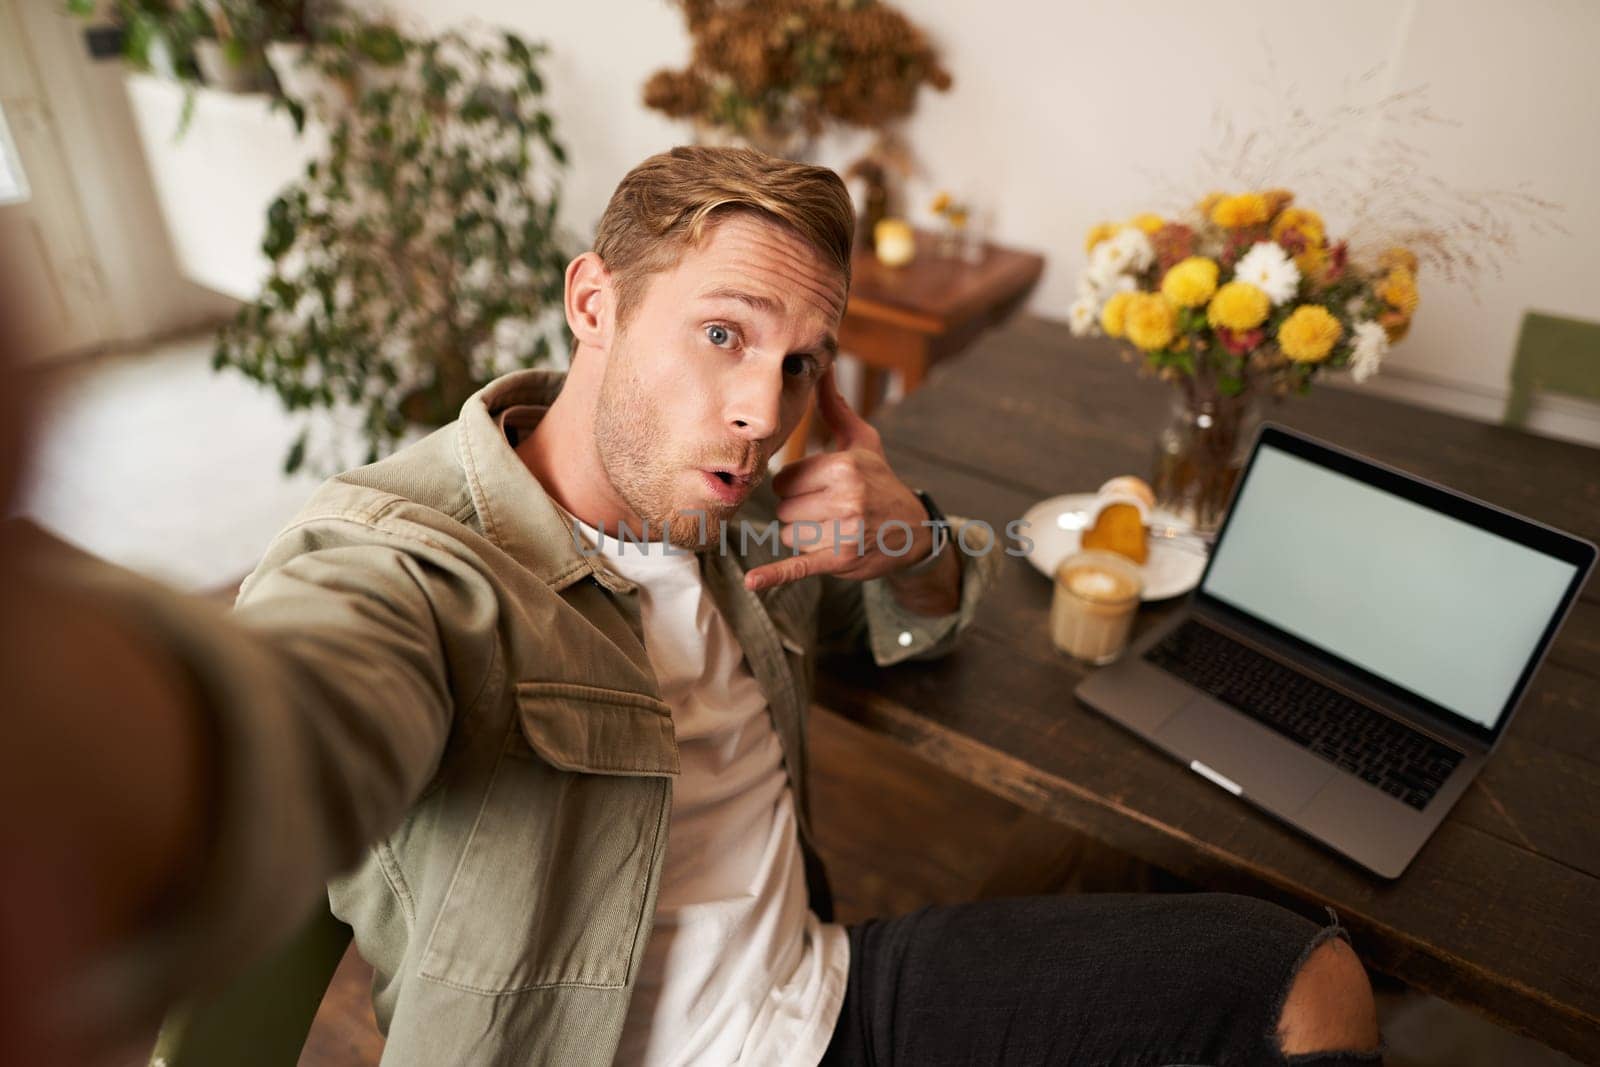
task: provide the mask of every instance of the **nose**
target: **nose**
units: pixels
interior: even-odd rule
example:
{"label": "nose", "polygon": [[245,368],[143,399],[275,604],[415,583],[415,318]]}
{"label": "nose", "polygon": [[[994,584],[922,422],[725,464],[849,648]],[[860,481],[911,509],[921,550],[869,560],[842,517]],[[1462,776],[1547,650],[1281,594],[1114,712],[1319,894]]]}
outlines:
{"label": "nose", "polygon": [[740,437],[757,443],[772,437],[780,426],[783,385],[781,364],[776,370],[759,360],[748,360],[736,370],[725,394],[725,415],[730,428]]}

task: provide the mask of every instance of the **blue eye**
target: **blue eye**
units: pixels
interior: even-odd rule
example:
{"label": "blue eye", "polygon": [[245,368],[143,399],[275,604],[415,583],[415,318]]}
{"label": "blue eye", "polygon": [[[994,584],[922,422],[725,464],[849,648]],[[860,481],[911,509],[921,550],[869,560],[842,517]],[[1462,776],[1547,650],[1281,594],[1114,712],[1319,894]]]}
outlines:
{"label": "blue eye", "polygon": [[722,346],[731,341],[731,333],[727,328],[721,325],[714,324],[706,328],[706,335],[713,345]]}

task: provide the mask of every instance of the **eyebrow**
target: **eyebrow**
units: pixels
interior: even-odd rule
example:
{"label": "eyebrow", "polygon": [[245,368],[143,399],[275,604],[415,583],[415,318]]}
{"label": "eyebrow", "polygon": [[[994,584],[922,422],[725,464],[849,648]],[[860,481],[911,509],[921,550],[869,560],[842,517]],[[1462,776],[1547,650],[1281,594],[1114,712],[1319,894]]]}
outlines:
{"label": "eyebrow", "polygon": [[[772,314],[779,314],[783,310],[778,301],[768,297],[752,293],[729,286],[724,286],[713,289],[701,294],[700,298],[707,300],[724,299],[739,302],[757,311]],[[794,354],[816,354],[821,353],[837,359],[838,352],[838,339],[830,333],[825,336],[810,348]]]}

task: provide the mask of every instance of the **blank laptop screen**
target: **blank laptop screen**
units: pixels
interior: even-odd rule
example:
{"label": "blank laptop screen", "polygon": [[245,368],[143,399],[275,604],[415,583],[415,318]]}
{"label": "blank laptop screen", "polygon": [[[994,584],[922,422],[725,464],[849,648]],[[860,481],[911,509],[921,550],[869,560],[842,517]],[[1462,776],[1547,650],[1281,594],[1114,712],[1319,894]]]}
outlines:
{"label": "blank laptop screen", "polygon": [[1263,443],[1241,490],[1203,587],[1206,593],[1492,730],[1576,572],[1575,566]]}

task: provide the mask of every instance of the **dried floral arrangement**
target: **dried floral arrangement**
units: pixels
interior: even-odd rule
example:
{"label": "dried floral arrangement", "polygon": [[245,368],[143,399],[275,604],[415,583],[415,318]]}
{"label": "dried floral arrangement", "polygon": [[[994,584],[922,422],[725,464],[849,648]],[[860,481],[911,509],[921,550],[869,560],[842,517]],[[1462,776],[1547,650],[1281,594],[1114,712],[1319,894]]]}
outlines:
{"label": "dried floral arrangement", "polygon": [[925,84],[943,92],[953,81],[924,34],[894,7],[871,0],[678,0],[694,42],[690,63],[684,70],[660,69],[644,84],[644,103],[653,109],[771,149],[820,132],[829,122],[875,129],[911,113],[919,88]]}

